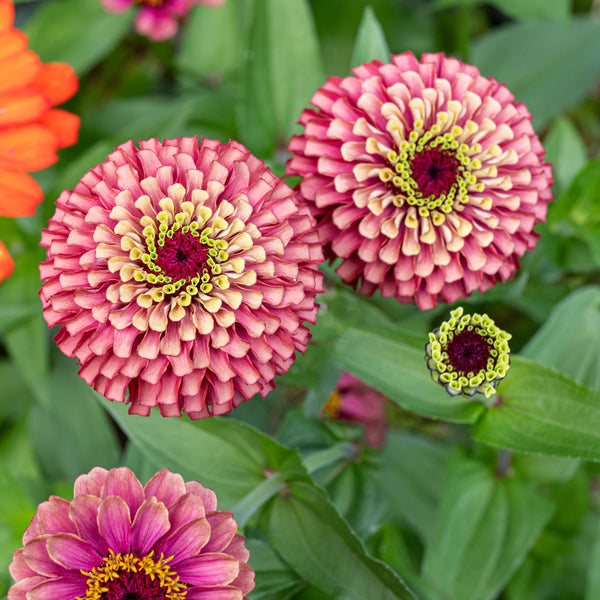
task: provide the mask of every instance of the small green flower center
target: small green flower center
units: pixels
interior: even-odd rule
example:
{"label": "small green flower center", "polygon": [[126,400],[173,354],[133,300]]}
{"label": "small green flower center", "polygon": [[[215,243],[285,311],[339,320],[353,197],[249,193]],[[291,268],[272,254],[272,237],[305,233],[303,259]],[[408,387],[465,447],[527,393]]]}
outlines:
{"label": "small green flower center", "polygon": [[512,336],[496,326],[494,322],[488,315],[476,313],[464,316],[462,306],[451,312],[451,318],[429,335],[429,341],[426,347],[427,364],[435,381],[439,381],[451,395],[461,394],[470,396],[477,392],[483,393],[488,397],[494,393],[496,384],[504,378],[509,368],[510,350],[507,342]]}

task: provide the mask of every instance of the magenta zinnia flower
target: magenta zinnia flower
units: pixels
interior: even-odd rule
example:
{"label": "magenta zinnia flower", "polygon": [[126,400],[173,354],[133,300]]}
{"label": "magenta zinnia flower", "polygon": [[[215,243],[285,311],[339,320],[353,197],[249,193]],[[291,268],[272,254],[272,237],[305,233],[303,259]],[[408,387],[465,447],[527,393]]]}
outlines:
{"label": "magenta zinnia flower", "polygon": [[218,510],[215,492],[195,481],[185,482],[182,477],[165,469],[156,473],[144,487],[128,468],[116,468],[109,471],[96,466],[90,473],[76,478],[72,502],[55,496],[41,504],[23,536],[23,547],[14,552],[9,571],[16,583],[9,590],[7,600],[112,600],[135,599],[170,600],[240,600],[254,588],[254,573],[247,563],[249,553],[230,513]]}
{"label": "magenta zinnia flower", "polygon": [[161,41],[172,37],[177,33],[180,21],[190,10],[194,4],[199,4],[212,7],[217,7],[223,5],[226,0],[101,0],[103,7],[108,11],[114,13],[121,13],[136,5],[142,5],[136,16],[135,23],[136,31],[154,41]]}
{"label": "magenta zinnia flower", "polygon": [[365,431],[365,440],[367,444],[381,449],[385,440],[386,429],[385,406],[385,395],[368,385],[348,372],[344,372],[339,379],[335,388],[323,408],[324,412],[334,418],[362,425]]}
{"label": "magenta zinnia flower", "polygon": [[68,357],[77,357],[82,365],[79,372],[86,382],[111,400],[123,402],[129,388],[130,413],[147,415],[156,404],[165,416],[179,415],[182,410],[194,418],[225,413],[257,393],[264,397],[274,386],[273,377],[289,370],[297,350],[304,352],[311,333],[303,321],[316,322],[315,294],[321,290],[322,277],[316,266],[323,258],[313,220],[305,204],[297,200],[293,191],[240,144],[182,138],[173,140],[140,142],[140,150],[131,141],[118,147],[104,162],[87,173],[73,191],[64,191],[57,201],[57,210],[41,237],[49,258],[39,266],[44,284],[40,292],[47,324],[62,326],[54,340]]}
{"label": "magenta zinnia flower", "polygon": [[306,109],[299,120],[306,131],[292,138],[289,148],[293,153],[285,174],[303,176],[298,189],[315,214],[327,258],[342,258],[337,271],[344,281],[360,286],[360,292],[371,295],[379,288],[382,295],[395,297],[401,302],[416,302],[421,309],[433,308],[439,300],[451,302],[510,278],[519,266],[518,257],[534,247],[538,236],[533,230],[534,225],[545,218],[552,182],[550,165],[543,160],[544,151],[530,123],[531,116],[522,103],[516,104],[508,89],[491,78],[484,78],[476,68],[440,54],[424,54],[420,63],[410,52],[392,57],[392,65],[375,61],[353,69],[355,77],[330,78],[311,100],[316,109]]}

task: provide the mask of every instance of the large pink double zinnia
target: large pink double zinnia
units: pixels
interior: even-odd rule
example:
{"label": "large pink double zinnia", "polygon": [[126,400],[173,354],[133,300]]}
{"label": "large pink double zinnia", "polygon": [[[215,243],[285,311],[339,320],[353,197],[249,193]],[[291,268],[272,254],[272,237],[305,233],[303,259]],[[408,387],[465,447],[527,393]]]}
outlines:
{"label": "large pink double zinnia", "polygon": [[347,282],[360,285],[360,292],[371,295],[379,288],[382,295],[395,297],[401,302],[416,302],[421,309],[433,308],[439,301],[451,302],[510,278],[519,266],[518,257],[534,247],[538,236],[533,230],[534,225],[545,218],[552,182],[550,165],[543,160],[544,151],[530,123],[531,117],[523,103],[515,104],[513,95],[494,79],[481,76],[477,68],[440,54],[425,54],[419,62],[411,52],[392,57],[391,65],[376,61],[354,68],[354,77],[331,77],[314,95],[311,108],[303,111],[300,121],[306,131],[292,138],[289,148],[293,153],[285,174],[303,176],[298,188],[315,216],[327,258],[342,258],[336,272]]}
{"label": "large pink double zinnia", "polygon": [[321,290],[322,278],[317,266],[323,259],[314,220],[304,202],[296,200],[295,193],[240,144],[182,138],[173,140],[141,142],[139,150],[131,141],[118,147],[104,162],[87,173],[72,191],[64,191],[57,201],[57,210],[41,237],[49,258],[39,266],[44,283],[40,293],[47,323],[62,326],[55,339],[62,352],[81,361],[80,375],[99,392],[112,400],[123,402],[128,388],[131,413],[145,415],[157,404],[164,416],[180,415],[182,410],[194,418],[226,413],[255,394],[266,395],[274,386],[274,377],[287,371],[295,359],[295,351],[304,351],[311,333],[303,321],[316,322],[315,294]]}
{"label": "large pink double zinnia", "polygon": [[73,501],[54,496],[41,504],[23,536],[23,547],[15,551],[9,570],[16,583],[9,590],[7,600],[120,600],[127,598],[166,600],[240,600],[254,587],[254,573],[247,564],[249,553],[230,513],[217,510],[217,499],[214,492],[195,481],[185,482],[182,477],[165,469],[156,473],[144,487],[128,468],[105,469],[97,467],[75,480]]}

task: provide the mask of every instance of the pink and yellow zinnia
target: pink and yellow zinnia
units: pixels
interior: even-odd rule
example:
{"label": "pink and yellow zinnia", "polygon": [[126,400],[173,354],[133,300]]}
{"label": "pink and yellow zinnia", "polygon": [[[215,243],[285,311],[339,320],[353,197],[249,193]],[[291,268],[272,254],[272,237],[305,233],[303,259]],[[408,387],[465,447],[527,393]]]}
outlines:
{"label": "pink and yellow zinnia", "polygon": [[16,583],[9,589],[7,600],[118,600],[129,599],[184,600],[242,600],[254,587],[254,573],[247,563],[249,554],[230,512],[217,510],[217,499],[214,492],[195,481],[185,482],[182,477],[165,469],[157,473],[143,486],[128,468],[105,469],[97,467],[75,480],[73,500],[52,496],[40,505],[23,537],[23,547],[14,552],[9,571]]}
{"label": "pink and yellow zinnia", "polygon": [[180,415],[182,410],[194,419],[227,412],[257,393],[264,397],[274,386],[274,377],[288,371],[298,351],[304,352],[311,333],[304,321],[314,324],[318,310],[314,297],[322,288],[322,277],[317,267],[323,257],[313,219],[304,203],[297,201],[294,192],[239,143],[181,138],[160,142],[156,139],[141,142],[139,149],[132,141],[120,146],[106,160],[87,173],[72,191],[64,191],[57,201],[57,209],[41,239],[49,257],[39,267],[44,282],[40,294],[47,324],[61,327],[55,338],[60,350],[81,362],[80,375],[103,396],[123,403],[127,389],[130,413],[147,416],[154,405],[166,416]]}
{"label": "pink and yellow zinnia", "polygon": [[532,227],[545,218],[552,182],[550,165],[543,160],[544,151],[531,125],[531,116],[521,102],[516,104],[507,87],[481,75],[477,68],[440,54],[424,54],[420,62],[409,52],[392,57],[391,65],[375,61],[353,69],[354,77],[332,77],[313,95],[313,108],[306,109],[299,118],[305,132],[292,138],[288,149],[293,153],[285,175],[302,177],[298,190],[315,216],[327,259],[341,259],[336,271],[344,281],[358,286],[361,293],[395,297],[400,302],[415,303],[422,309],[433,308],[439,301],[452,302],[477,290],[482,292],[514,274],[525,251],[534,247],[538,236]]}

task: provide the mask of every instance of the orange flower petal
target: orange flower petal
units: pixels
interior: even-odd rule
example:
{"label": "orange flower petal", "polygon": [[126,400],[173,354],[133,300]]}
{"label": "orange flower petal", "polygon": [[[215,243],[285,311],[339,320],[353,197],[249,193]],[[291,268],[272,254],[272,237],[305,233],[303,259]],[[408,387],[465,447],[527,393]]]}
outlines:
{"label": "orange flower petal", "polygon": [[64,148],[73,145],[77,142],[80,122],[80,118],[76,115],[67,111],[60,109],[53,109],[46,112],[39,122],[50,129],[54,134],[58,140],[59,148]]}
{"label": "orange flower petal", "polygon": [[14,29],[6,32],[0,33],[0,59],[22,52],[27,50],[27,36],[19,30]]}
{"label": "orange flower petal", "polygon": [[26,51],[16,55],[10,56],[0,60],[0,93],[8,90],[27,86],[35,77],[40,70],[41,64],[39,57],[33,51]]}
{"label": "orange flower petal", "polygon": [[34,171],[48,167],[58,159],[56,152],[58,145],[57,137],[48,128],[38,124],[31,124],[8,128],[0,131],[0,167],[28,171]]}
{"label": "orange flower petal", "polygon": [[7,31],[11,29],[14,21],[14,6],[12,0],[0,0],[0,32]]}
{"label": "orange flower petal", "polygon": [[78,79],[76,73],[70,65],[59,62],[43,64],[41,68],[31,85],[44,94],[49,100],[53,106],[60,104],[73,96],[76,92],[78,88]]}
{"label": "orange flower petal", "polygon": [[9,277],[12,273],[14,269],[14,262],[7,249],[5,245],[0,241],[0,281],[1,281]]}
{"label": "orange flower petal", "polygon": [[5,126],[15,125],[38,120],[50,107],[49,101],[41,94],[37,90],[24,88],[19,90],[10,91],[0,94],[0,127]]}
{"label": "orange flower petal", "polygon": [[29,216],[35,213],[36,206],[43,200],[43,193],[41,188],[34,178],[28,174],[23,172],[16,172],[0,168],[0,216],[12,218],[16,217]]}

